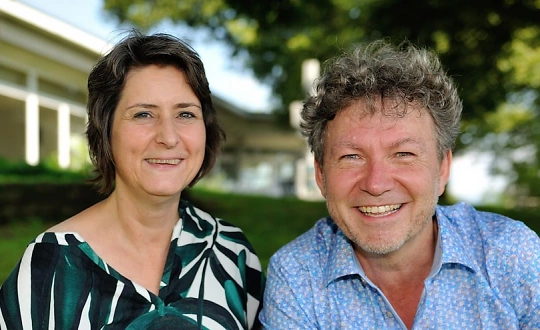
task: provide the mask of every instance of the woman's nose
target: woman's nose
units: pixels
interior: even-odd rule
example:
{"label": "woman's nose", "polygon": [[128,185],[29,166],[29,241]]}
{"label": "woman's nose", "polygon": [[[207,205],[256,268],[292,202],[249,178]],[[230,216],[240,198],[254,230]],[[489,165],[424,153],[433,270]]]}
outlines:
{"label": "woman's nose", "polygon": [[175,147],[179,141],[179,135],[175,123],[171,120],[165,119],[167,120],[160,120],[159,125],[156,126],[158,131],[156,135],[157,141],[159,144],[163,144],[166,148],[170,149]]}

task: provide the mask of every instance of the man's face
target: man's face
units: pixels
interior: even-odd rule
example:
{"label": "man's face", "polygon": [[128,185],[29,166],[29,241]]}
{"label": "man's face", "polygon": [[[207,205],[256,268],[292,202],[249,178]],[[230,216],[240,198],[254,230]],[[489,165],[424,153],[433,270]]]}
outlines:
{"label": "man's face", "polygon": [[439,196],[443,193],[448,179],[451,160],[451,151],[447,153],[442,161],[438,158],[435,128],[433,120],[427,111],[409,104],[405,116],[394,115],[396,105],[403,110],[403,106],[390,101],[376,103],[377,110],[374,115],[366,114],[364,100],[358,100],[338,113],[334,119],[328,123],[323,164],[315,163],[317,183],[327,201],[327,205],[330,215],[348,238],[354,243],[357,253],[374,255],[387,255],[407,245],[423,244],[424,239],[432,239],[432,217]]}

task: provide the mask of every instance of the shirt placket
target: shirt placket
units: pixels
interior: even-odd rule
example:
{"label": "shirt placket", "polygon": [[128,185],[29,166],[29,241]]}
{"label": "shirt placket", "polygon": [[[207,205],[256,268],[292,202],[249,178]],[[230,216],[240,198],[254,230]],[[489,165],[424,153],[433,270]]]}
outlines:
{"label": "shirt placket", "polygon": [[395,311],[385,296],[380,289],[372,284],[367,282],[362,276],[360,282],[369,293],[370,299],[372,303],[375,307],[374,310],[378,310],[379,318],[382,328],[387,329],[399,329],[408,330],[404,324]]}

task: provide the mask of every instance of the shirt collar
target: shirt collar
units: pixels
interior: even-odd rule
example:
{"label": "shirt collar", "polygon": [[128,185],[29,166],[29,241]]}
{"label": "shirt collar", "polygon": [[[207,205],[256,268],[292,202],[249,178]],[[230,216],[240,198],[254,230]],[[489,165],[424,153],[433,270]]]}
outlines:
{"label": "shirt collar", "polygon": [[470,269],[474,272],[478,271],[478,265],[473,260],[470,255],[469,250],[463,243],[462,235],[464,234],[453,224],[444,211],[444,207],[440,206],[437,206],[436,211],[436,215],[439,231],[439,240],[438,238],[437,250],[442,250],[442,258],[439,263],[440,263],[437,272],[443,264],[460,264]]}
{"label": "shirt collar", "polygon": [[[467,247],[463,245],[459,232],[454,228],[452,223],[443,211],[443,207],[437,205],[436,214],[438,229],[438,237],[432,269],[428,277],[432,277],[436,275],[444,264],[460,264],[470,269],[474,272],[478,271],[478,268],[469,255]],[[339,278],[350,275],[358,275],[365,277],[363,270],[355,255],[351,241],[348,239],[334,222],[330,220],[335,232],[328,244],[329,253],[328,254],[327,266],[324,272],[324,286]]]}
{"label": "shirt collar", "polygon": [[327,243],[328,251],[328,259],[326,265],[327,265],[323,277],[325,287],[331,282],[339,278],[350,275],[355,275],[360,274],[361,269],[358,268],[359,263],[356,262],[356,256],[354,252],[352,244],[350,241],[337,226],[332,220],[331,224],[333,227],[335,233]]}

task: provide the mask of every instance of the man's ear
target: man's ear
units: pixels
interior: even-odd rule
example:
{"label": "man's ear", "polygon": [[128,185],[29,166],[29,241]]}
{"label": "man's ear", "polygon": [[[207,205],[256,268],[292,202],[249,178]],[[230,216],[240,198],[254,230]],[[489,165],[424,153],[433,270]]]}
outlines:
{"label": "man's ear", "polygon": [[452,162],[452,157],[453,155],[451,150],[448,150],[446,154],[443,158],[440,165],[439,173],[440,177],[439,184],[439,196],[443,194],[445,190],[445,188],[449,180],[451,164]]}
{"label": "man's ear", "polygon": [[316,182],[323,197],[326,198],[326,190],[324,180],[324,175],[322,172],[322,166],[316,161],[318,160],[314,160],[315,176]]}

